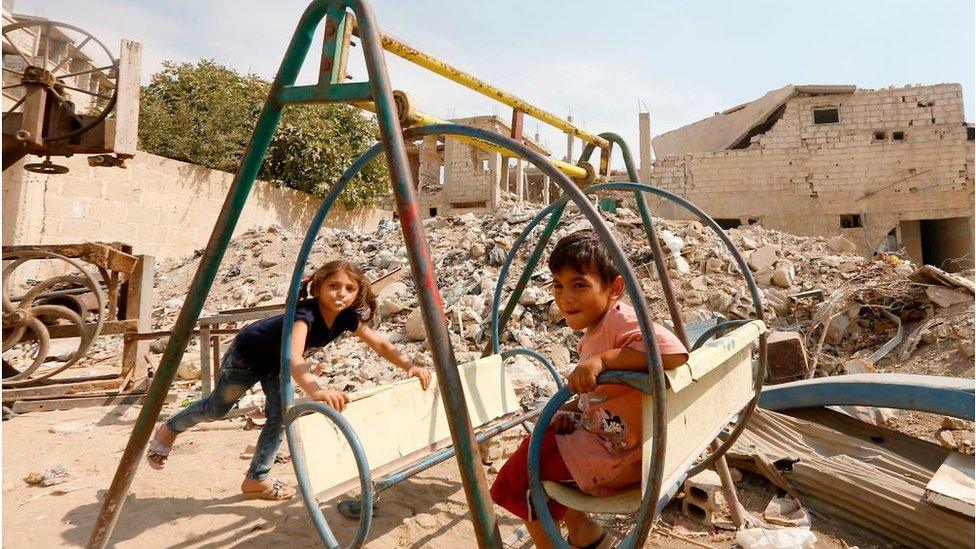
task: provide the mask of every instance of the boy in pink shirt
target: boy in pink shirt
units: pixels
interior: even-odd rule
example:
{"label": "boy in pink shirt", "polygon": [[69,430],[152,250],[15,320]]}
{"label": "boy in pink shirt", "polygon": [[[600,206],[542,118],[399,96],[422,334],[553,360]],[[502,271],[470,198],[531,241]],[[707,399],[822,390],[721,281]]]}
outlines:
{"label": "boy in pink shirt", "polygon": [[[642,423],[641,392],[628,386],[610,385],[596,386],[596,377],[604,370],[646,371],[644,348],[640,329],[634,310],[628,305],[618,302],[624,291],[624,282],[595,232],[583,229],[560,239],[550,256],[548,265],[553,275],[555,300],[569,327],[587,332],[579,343],[580,362],[567,379],[569,390],[580,395],[577,402],[578,420],[569,414],[558,414],[544,436],[540,472],[543,480],[575,482],[583,492],[596,496],[610,495],[641,482],[641,443]],[[540,522],[534,519],[528,501],[527,438],[503,466],[491,489],[492,500],[524,520],[537,548],[551,547]],[[566,508],[553,500],[547,505],[555,521],[566,520],[569,544],[579,547],[600,547],[606,537],[599,526],[584,513]],[[675,335],[656,323],[654,329],[664,368],[673,369],[687,361],[688,352]]]}

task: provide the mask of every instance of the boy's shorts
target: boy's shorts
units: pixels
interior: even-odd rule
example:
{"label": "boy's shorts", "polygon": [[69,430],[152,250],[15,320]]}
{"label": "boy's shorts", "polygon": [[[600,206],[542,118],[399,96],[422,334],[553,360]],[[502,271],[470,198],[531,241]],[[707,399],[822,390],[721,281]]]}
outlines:
{"label": "boy's shorts", "polygon": [[[528,481],[528,457],[529,437],[525,437],[517,450],[510,457],[500,470],[490,490],[491,497],[496,504],[504,508],[524,521],[535,520],[537,517],[530,513]],[[544,435],[542,440],[541,467],[541,480],[562,482],[574,481],[559,452],[554,433],[550,428]],[[561,521],[567,508],[550,498],[546,505],[554,520]]]}

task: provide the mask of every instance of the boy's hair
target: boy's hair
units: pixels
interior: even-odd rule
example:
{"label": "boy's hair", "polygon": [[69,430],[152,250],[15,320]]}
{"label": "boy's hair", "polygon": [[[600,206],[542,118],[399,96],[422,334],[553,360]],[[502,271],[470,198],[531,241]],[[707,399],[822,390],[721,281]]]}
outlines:
{"label": "boy's hair", "polygon": [[548,267],[552,273],[556,273],[566,268],[570,268],[580,274],[595,273],[604,285],[609,285],[615,280],[619,273],[598,235],[591,229],[584,229],[565,236],[558,241],[548,259]]}
{"label": "boy's hair", "polygon": [[370,284],[359,266],[346,260],[336,260],[325,263],[303,282],[301,293],[316,298],[322,283],[338,271],[345,271],[360,286],[356,298],[350,307],[357,311],[361,319],[365,321],[372,319],[377,309],[377,300]]}

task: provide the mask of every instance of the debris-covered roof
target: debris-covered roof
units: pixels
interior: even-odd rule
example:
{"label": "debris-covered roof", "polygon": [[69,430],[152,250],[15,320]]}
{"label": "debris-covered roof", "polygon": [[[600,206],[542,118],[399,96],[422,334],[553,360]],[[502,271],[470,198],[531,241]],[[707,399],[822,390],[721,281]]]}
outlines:
{"label": "debris-covered roof", "polygon": [[694,123],[657,136],[652,141],[653,148],[657,157],[694,152],[707,152],[731,149],[753,134],[754,129],[763,127],[770,118],[779,113],[788,100],[799,94],[814,95],[841,94],[849,94],[856,91],[856,85],[788,85],[769,92],[760,98],[753,101],[736,106]]}

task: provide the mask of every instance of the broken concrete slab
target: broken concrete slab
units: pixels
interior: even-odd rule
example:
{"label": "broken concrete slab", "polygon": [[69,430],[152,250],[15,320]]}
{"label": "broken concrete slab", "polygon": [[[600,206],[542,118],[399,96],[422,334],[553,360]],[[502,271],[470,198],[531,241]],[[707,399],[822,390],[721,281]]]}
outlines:
{"label": "broken concrete slab", "polygon": [[750,254],[748,261],[749,268],[755,272],[774,266],[777,260],[780,249],[777,245],[766,245],[757,249]]}
{"label": "broken concrete slab", "polygon": [[857,249],[855,244],[851,242],[842,236],[837,236],[827,240],[826,246],[830,250],[836,253],[855,253]]}
{"label": "broken concrete slab", "polygon": [[939,306],[944,308],[963,303],[972,303],[974,299],[972,294],[937,286],[930,286],[925,290],[926,295],[931,301]]}

